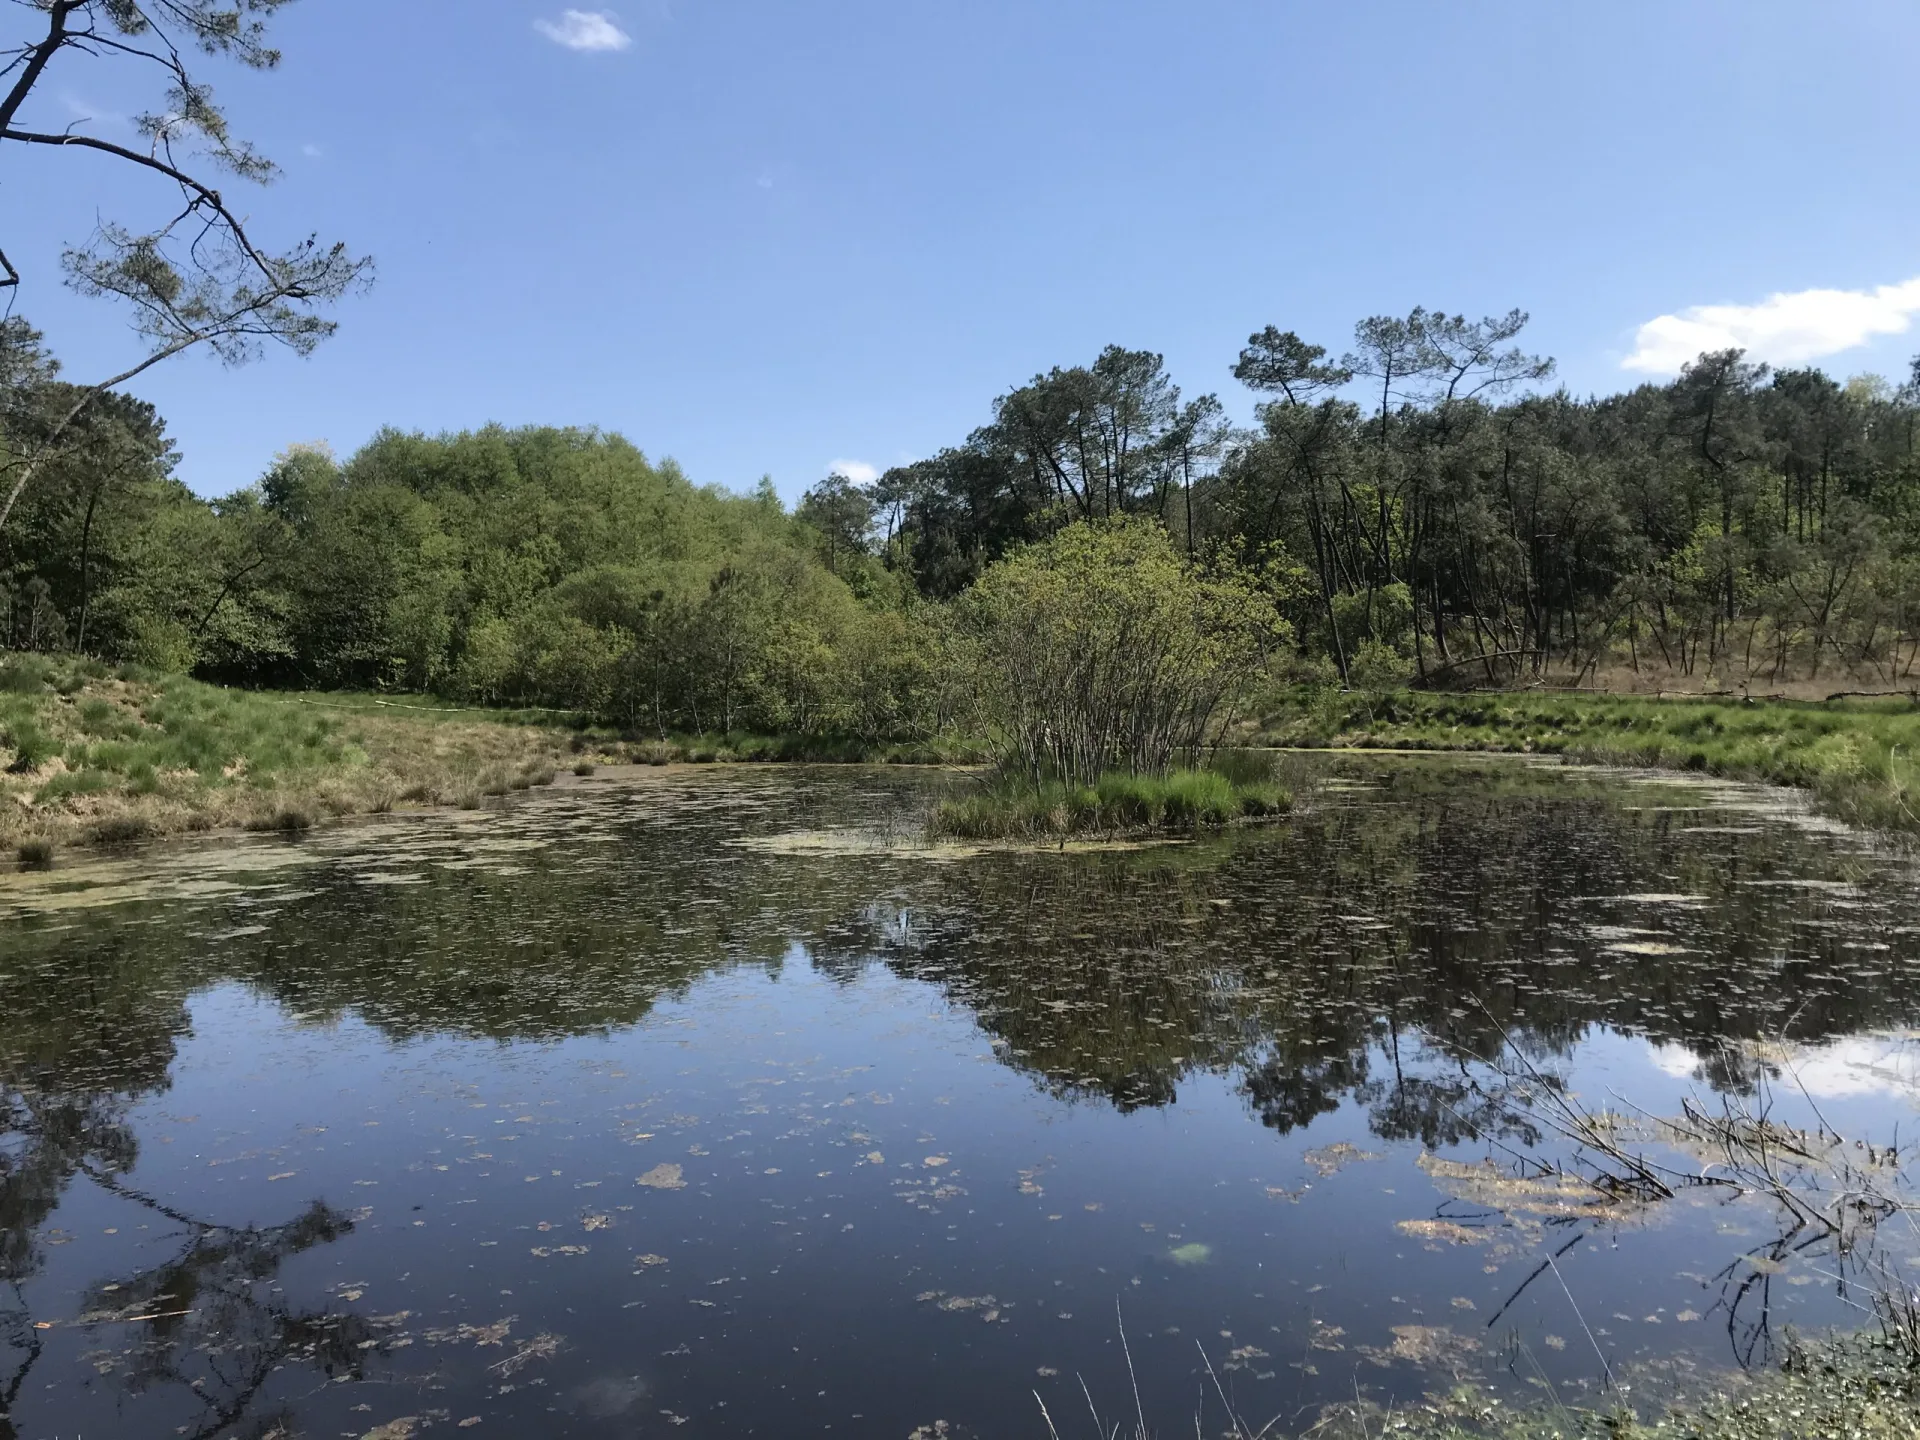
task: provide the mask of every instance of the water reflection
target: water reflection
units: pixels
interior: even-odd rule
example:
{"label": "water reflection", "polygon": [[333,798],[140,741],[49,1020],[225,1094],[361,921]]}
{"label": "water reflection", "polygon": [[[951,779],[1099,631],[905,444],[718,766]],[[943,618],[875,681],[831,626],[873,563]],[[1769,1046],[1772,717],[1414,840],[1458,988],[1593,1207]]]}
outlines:
{"label": "water reflection", "polygon": [[[1718,1300],[1740,1359],[1765,1352],[1783,1304],[1802,1237],[1751,1237],[1762,1262],[1699,1270],[1695,1223],[1576,1214],[1506,1229],[1448,1165],[1553,1149],[1501,1056],[1569,1087],[1591,1072],[1650,1098],[1686,1083],[1741,1094],[1790,1068],[1816,1094],[1876,1120],[1912,1095],[1913,1051],[1898,1040],[1920,1004],[1907,980],[1920,904],[1907,862],[1745,795],[1516,764],[1344,761],[1343,781],[1286,823],[1194,845],[1111,851],[950,854],[868,844],[741,845],[743,837],[896,833],[939,780],[907,772],[731,771],[574,787],[494,815],[417,818],[210,853],[204,884],[171,852],[165,887],[110,870],[15,895],[0,952],[0,1437],[83,1402],[97,1432],[257,1436],[412,1425],[483,1416],[616,1435],[665,1410],[719,1433],[823,1428],[829,1403],[905,1433],[944,1388],[993,1434],[1027,1428],[1033,1372],[1103,1364],[1114,1287],[1184,1338],[1141,1357],[1151,1378],[1186,1383],[1193,1335],[1236,1328],[1237,1381],[1309,1408],[1364,1384],[1419,1388],[1419,1365],[1485,1366],[1558,1321],[1530,1287],[1545,1263],[1634,1226],[1632,1259],[1582,1277],[1596,1297],[1677,1282]],[[826,1284],[867,1353],[793,1346]],[[223,1108],[219,1140],[183,1156],[177,1088]],[[1667,1330],[1605,1341],[1616,1364],[1685,1347]],[[1540,1344],[1556,1379],[1580,1384],[1585,1358]],[[1692,1310],[1622,1298],[1636,1327]],[[994,1318],[955,1352],[956,1316]]]}

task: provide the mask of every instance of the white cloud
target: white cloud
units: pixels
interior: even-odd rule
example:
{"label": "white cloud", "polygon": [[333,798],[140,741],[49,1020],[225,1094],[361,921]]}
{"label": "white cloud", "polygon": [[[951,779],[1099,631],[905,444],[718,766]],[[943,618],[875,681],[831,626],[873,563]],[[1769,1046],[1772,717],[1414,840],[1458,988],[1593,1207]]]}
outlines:
{"label": "white cloud", "polygon": [[[1779,1070],[1778,1092],[1784,1097],[1796,1095],[1803,1087],[1807,1094],[1820,1099],[1875,1095],[1920,1102],[1920,1047],[1900,1036],[1866,1036],[1849,1037],[1821,1045],[1767,1046],[1756,1056]],[[1682,1046],[1648,1042],[1654,1067],[1678,1079],[1692,1079],[1702,1066],[1700,1058]]]}
{"label": "white cloud", "polygon": [[839,474],[858,484],[869,484],[878,478],[880,472],[875,465],[862,461],[842,458],[830,461],[827,468],[829,474]]}
{"label": "white cloud", "polygon": [[322,158],[325,153],[322,146],[312,143],[302,144],[301,151],[304,156],[315,159]]}
{"label": "white cloud", "polygon": [[1706,351],[1743,348],[1753,360],[1792,366],[1865,345],[1877,337],[1905,333],[1920,310],[1920,277],[1902,283],[1858,291],[1815,289],[1771,295],[1757,305],[1702,305],[1652,319],[1639,327],[1635,350],[1622,363],[1623,368],[1658,374],[1674,373]]}
{"label": "white cloud", "polygon": [[61,95],[61,100],[76,127],[91,124],[114,130],[128,130],[132,128],[129,118],[124,114],[97,106],[68,92]]}
{"label": "white cloud", "polygon": [[535,21],[535,28],[548,39],[571,50],[587,52],[622,51],[632,44],[631,36],[618,27],[611,12],[566,9],[557,22],[544,19]]}

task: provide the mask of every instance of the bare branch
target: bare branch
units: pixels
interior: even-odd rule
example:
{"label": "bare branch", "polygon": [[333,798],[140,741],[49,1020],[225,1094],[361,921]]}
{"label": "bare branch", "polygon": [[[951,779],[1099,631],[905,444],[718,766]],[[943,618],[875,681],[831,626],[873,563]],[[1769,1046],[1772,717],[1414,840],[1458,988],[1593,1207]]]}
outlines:
{"label": "bare branch", "polygon": [[49,9],[49,29],[46,37],[27,52],[25,64],[17,81],[4,98],[0,98],[0,128],[8,127],[53,57],[71,38],[66,24],[70,16],[84,5],[85,0],[54,0]]}

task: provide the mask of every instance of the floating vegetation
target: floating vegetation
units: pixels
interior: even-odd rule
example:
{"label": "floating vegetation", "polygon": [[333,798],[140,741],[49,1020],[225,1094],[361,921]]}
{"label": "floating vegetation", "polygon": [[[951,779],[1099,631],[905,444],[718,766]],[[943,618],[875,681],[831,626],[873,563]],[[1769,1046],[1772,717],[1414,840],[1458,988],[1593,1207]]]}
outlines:
{"label": "floating vegetation", "polygon": [[1395,1228],[1402,1233],[1425,1240],[1439,1241],[1456,1245],[1485,1245],[1493,1243],[1500,1238],[1497,1230],[1484,1226],[1473,1226],[1447,1220],[1421,1219],[1396,1221]]}
{"label": "floating vegetation", "polygon": [[1323,1178],[1331,1177],[1350,1165],[1359,1162],[1382,1159],[1381,1153],[1364,1150],[1346,1141],[1339,1141],[1329,1145],[1306,1151],[1302,1158]]}
{"label": "floating vegetation", "polygon": [[679,1164],[661,1163],[637,1178],[635,1183],[645,1187],[662,1190],[675,1190],[685,1188],[686,1183],[682,1177],[682,1168]]}
{"label": "floating vegetation", "polygon": [[1457,1377],[1475,1364],[1482,1346],[1477,1340],[1459,1334],[1448,1327],[1417,1324],[1401,1324],[1390,1327],[1393,1342],[1387,1347],[1358,1346],[1357,1351],[1377,1365],[1386,1365],[1396,1361],[1404,1361],[1424,1368],[1442,1371]]}

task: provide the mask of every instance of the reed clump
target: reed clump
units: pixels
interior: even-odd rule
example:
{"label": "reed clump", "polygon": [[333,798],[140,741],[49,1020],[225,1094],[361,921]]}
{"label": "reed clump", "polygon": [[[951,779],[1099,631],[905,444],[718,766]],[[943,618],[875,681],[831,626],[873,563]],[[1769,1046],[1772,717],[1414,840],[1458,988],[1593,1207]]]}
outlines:
{"label": "reed clump", "polygon": [[1150,833],[1190,833],[1283,814],[1292,806],[1292,795],[1273,779],[1235,778],[1216,769],[1176,769],[1160,775],[1109,773],[1088,786],[1052,780],[1035,784],[1018,775],[999,774],[983,787],[941,803],[933,813],[932,828],[938,836],[975,840],[1048,839],[1077,835],[1120,835]]}

